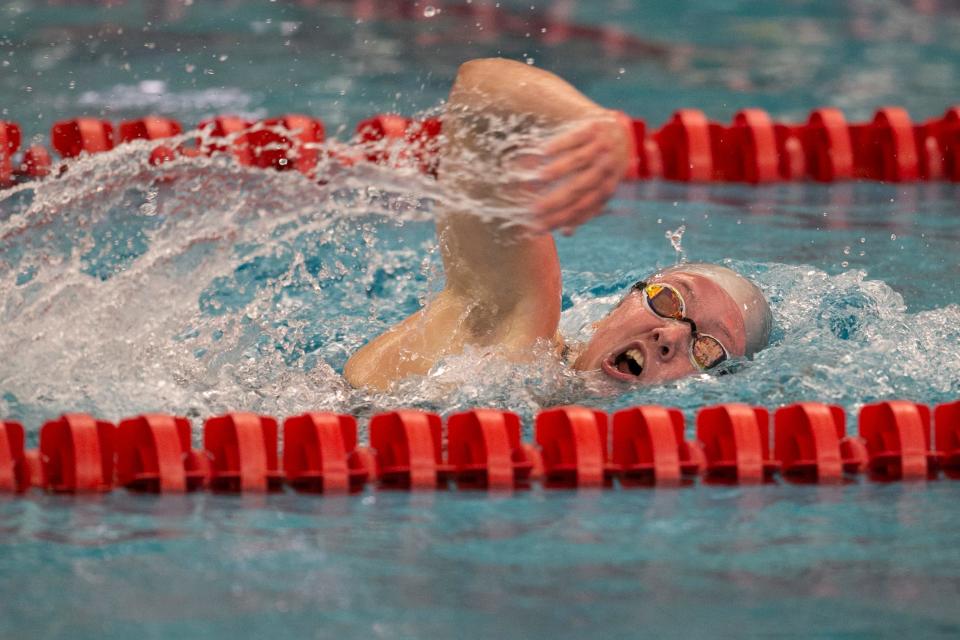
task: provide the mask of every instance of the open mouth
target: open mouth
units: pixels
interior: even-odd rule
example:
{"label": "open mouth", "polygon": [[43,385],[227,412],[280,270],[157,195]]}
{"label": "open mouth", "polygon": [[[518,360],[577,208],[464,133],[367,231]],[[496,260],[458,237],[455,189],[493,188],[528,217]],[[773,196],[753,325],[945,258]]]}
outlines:
{"label": "open mouth", "polygon": [[603,361],[600,368],[608,375],[616,379],[632,381],[637,380],[644,370],[645,359],[642,351],[636,344],[631,346],[617,353],[613,354]]}

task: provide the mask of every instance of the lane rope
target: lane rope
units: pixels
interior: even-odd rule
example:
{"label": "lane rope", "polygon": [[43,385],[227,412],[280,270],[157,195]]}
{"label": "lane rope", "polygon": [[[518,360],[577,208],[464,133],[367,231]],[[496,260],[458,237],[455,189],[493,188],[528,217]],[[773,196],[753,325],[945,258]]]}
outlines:
{"label": "lane rope", "polygon": [[[777,122],[761,109],[745,109],[736,113],[730,123],[713,122],[699,109],[681,109],[655,131],[643,120],[624,115],[621,119],[632,155],[627,180],[660,179],[687,182],[732,182],[752,184],[798,181],[836,182],[853,179],[898,183],[922,181],[960,181],[960,106],[953,106],[941,116],[916,124],[901,107],[881,107],[869,122],[848,122],[840,110],[828,107],[813,110],[804,124]],[[107,120],[83,117],[54,123],[48,145],[64,160],[107,151],[133,140],[158,141],[150,156],[150,163],[159,166],[176,158],[227,153],[243,166],[284,171],[293,169],[321,182],[326,159],[348,166],[360,162],[387,164],[412,163],[425,173],[435,174],[442,122],[437,118],[414,119],[394,114],[380,114],[359,122],[352,143],[334,148],[324,147],[325,127],[321,120],[297,113],[253,122],[237,116],[223,115],[200,122],[196,128],[206,133],[191,144],[164,145],[162,140],[180,135],[185,129],[178,121],[156,115],[122,122],[116,127]],[[20,153],[21,129],[16,123],[0,121],[0,188],[68,170],[68,164],[55,165],[47,145],[33,144]]]}
{"label": "lane rope", "polygon": [[[548,488],[656,487],[700,484],[841,483],[854,481],[861,475],[878,482],[960,479],[960,400],[934,408],[898,399],[866,405],[858,413],[858,434],[847,435],[845,410],[838,406],[809,401],[782,407],[771,413],[766,408],[734,403],[705,407],[696,414],[694,438],[687,438],[684,414],[678,409],[641,405],[612,413],[581,406],[555,407],[535,415],[532,443],[521,440],[522,420],[513,412],[479,408],[443,418],[434,413],[404,408],[371,417],[367,443],[359,443],[355,417],[326,412],[307,413],[282,420],[252,413],[232,413],[207,419],[203,426],[202,449],[193,449],[190,423],[186,418],[151,413],[121,420],[117,425],[82,414],[67,414],[41,425],[38,450],[26,450],[23,425],[12,421],[0,422],[0,493],[23,495],[33,489],[66,494],[101,493],[123,487],[136,492],[175,493],[203,490],[225,493],[273,492],[288,487],[303,493],[356,493],[368,487],[422,491],[451,488],[511,491],[539,483]],[[285,442],[281,456],[277,448],[280,434]]]}

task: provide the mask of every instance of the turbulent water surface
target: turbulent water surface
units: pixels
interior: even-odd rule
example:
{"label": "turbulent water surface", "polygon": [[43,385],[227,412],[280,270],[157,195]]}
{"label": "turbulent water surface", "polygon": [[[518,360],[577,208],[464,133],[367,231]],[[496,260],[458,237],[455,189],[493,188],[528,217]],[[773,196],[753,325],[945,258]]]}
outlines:
{"label": "turbulent water surface", "polygon": [[[934,404],[960,397],[960,190],[956,185],[794,184],[761,187],[651,183],[622,185],[605,215],[558,242],[564,279],[562,332],[580,341],[636,279],[681,260],[726,262],[757,281],[774,306],[773,344],[727,376],[699,376],[660,386],[634,389],[571,371],[547,354],[513,365],[493,351],[470,349],[382,395],[353,390],[340,377],[345,361],[360,345],[418,308],[444,285],[432,220],[449,205],[491,212],[410,169],[322,166],[323,184],[299,174],[242,169],[225,155],[150,167],[148,143],[74,161],[63,176],[0,193],[0,415],[24,421],[32,447],[42,422],[64,411],[86,411],[112,420],[150,410],[190,416],[197,436],[203,418],[233,409],[283,416],[317,408],[368,415],[400,405],[452,411],[484,404],[513,409],[528,419],[543,407],[574,401],[611,410],[644,402],[681,407],[689,417],[704,404],[737,400],[773,407],[796,400],[837,401],[853,415],[863,403],[898,396]],[[452,491],[426,496],[370,490],[360,496],[138,496],[120,490],[96,499],[42,495],[0,500],[0,636],[91,638],[242,637],[630,637],[641,635],[956,637],[960,634],[959,482],[882,485],[863,481],[841,486],[704,487],[678,491],[524,492],[509,496]],[[884,1],[721,2],[451,2],[246,2],[8,3],[0,6],[0,118],[19,121],[28,142],[43,138],[54,120],[85,114],[118,120],[159,112],[192,126],[209,115],[231,112],[254,118],[295,111],[321,116],[337,151],[359,119],[380,111],[439,111],[458,64],[468,57],[503,55],[558,71],[599,102],[660,123],[678,106],[695,106],[722,120],[743,106],[761,106],[779,118],[802,120],[810,108],[834,103],[862,121],[880,104],[903,103],[917,119],[939,115],[958,96],[960,15],[952,3]]]}

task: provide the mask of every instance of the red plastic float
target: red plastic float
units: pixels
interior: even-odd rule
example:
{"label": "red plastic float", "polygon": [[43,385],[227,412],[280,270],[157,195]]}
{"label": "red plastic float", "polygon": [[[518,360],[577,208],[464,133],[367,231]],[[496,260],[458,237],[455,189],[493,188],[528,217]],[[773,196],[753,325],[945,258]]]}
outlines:
{"label": "red plastic float", "polygon": [[234,153],[241,165],[280,170],[294,169],[306,174],[312,172],[316,167],[319,155],[318,147],[324,140],[325,132],[323,122],[303,115],[292,114],[276,118],[265,120],[247,128],[234,142]]}
{"label": "red plastic float", "polygon": [[19,148],[21,143],[21,132],[19,126],[10,122],[0,121],[0,187],[6,186],[12,183],[14,175],[12,158]]}
{"label": "red plastic float", "polygon": [[442,130],[441,121],[437,118],[429,118],[417,121],[395,114],[380,114],[371,118],[361,121],[356,128],[357,135],[366,152],[366,160],[380,164],[402,164],[404,160],[412,158],[423,172],[435,175],[437,163],[437,148],[436,141]]}
{"label": "red plastic float", "polygon": [[779,409],[774,414],[774,457],[782,464],[781,473],[786,479],[801,482],[818,482],[825,483],[842,481],[845,474],[857,474],[866,467],[866,444],[858,438],[845,436],[845,412],[841,407],[819,403],[808,402],[790,405]]}
{"label": "red plastic float", "polygon": [[826,182],[851,179],[854,174],[854,155],[850,132],[845,118],[840,110],[833,108],[823,108],[812,111],[803,135],[803,139],[806,156],[806,168],[810,177],[817,181]]}
{"label": "red plastic float", "polygon": [[802,125],[790,125],[777,122],[774,126],[774,131],[778,160],[778,173],[781,179],[788,181],[800,180],[807,177],[807,162],[803,141],[806,134],[806,127]]}
{"label": "red plastic float", "polygon": [[937,456],[930,448],[931,415],[928,406],[907,401],[888,401],[864,406],[859,413],[859,434],[865,440],[868,456],[868,469],[872,478],[878,480],[920,480],[937,477]]}
{"label": "red plastic float", "polygon": [[117,484],[133,490],[153,492],[182,492],[196,490],[203,486],[209,472],[209,461],[203,453],[191,450],[191,425],[187,418],[156,414],[148,414],[122,420],[118,425],[115,439]]}
{"label": "red plastic float", "polygon": [[412,156],[416,161],[420,170],[429,175],[436,176],[439,162],[439,137],[442,131],[442,121],[438,118],[428,118],[423,120],[413,122],[408,129],[407,142],[410,147]]}
{"label": "red plastic float", "polygon": [[898,107],[885,107],[877,111],[874,118],[870,123],[851,125],[850,130],[854,151],[855,175],[863,178],[888,182],[905,182],[918,180],[920,173],[920,168],[914,131],[914,125],[905,109]]}
{"label": "red plastic float", "polygon": [[490,409],[478,409],[452,415],[447,420],[448,438],[448,462],[452,474],[460,488],[483,488],[500,490],[528,486],[535,463],[527,449],[523,448],[520,438],[521,424],[519,416],[515,413]]}
{"label": "red plastic float", "polygon": [[73,158],[85,153],[92,154],[111,150],[114,146],[114,132],[112,124],[108,121],[91,118],[80,118],[72,120],[54,123],[51,134],[52,147],[64,158]]}
{"label": "red plastic float", "polygon": [[661,151],[664,178],[686,182],[697,181],[711,181],[714,176],[714,169],[709,122],[702,111],[694,109],[682,109],[674,113],[671,120],[653,136]]}
{"label": "red plastic float", "polygon": [[602,487],[610,481],[615,470],[608,462],[607,449],[608,445],[607,416],[605,412],[584,407],[568,406],[542,411],[535,418],[535,440],[541,448],[544,480],[547,487]]}
{"label": "red plastic float", "polygon": [[49,153],[46,148],[40,145],[32,145],[24,151],[20,164],[16,173],[17,175],[28,179],[44,177],[50,174],[52,166],[52,160]]}
{"label": "red plastic float", "polygon": [[23,492],[30,484],[30,471],[26,463],[24,453],[24,430],[20,423],[12,421],[0,422],[0,493]]}
{"label": "red plastic float", "polygon": [[283,423],[284,442],[283,465],[286,482],[299,491],[322,493],[356,491],[362,489],[369,475],[365,460],[357,451],[357,425],[355,417],[326,412],[315,412],[288,418]]}
{"label": "red plastic float", "polygon": [[432,413],[409,410],[401,410],[374,416],[370,423],[370,444],[376,454],[377,477],[383,486],[416,490],[427,490],[445,486],[448,468],[442,462],[442,422],[439,416]]}
{"label": "red plastic float", "polygon": [[766,409],[742,404],[725,404],[702,409],[697,416],[697,437],[702,444],[705,460],[705,477],[707,481],[752,484],[770,480],[779,467],[778,463],[770,458],[769,435],[769,414]]}
{"label": "red plastic float", "polygon": [[275,418],[249,413],[233,413],[208,419],[204,426],[204,447],[210,458],[209,484],[214,490],[232,492],[263,492],[280,489],[282,477],[278,469],[278,459],[277,446],[278,426]]}
{"label": "red plastic float", "polygon": [[748,182],[753,184],[771,182],[779,179],[780,159],[778,154],[777,139],[773,122],[765,111],[758,109],[747,109],[739,111],[735,116],[732,125],[728,127],[715,123],[710,124],[711,145],[714,168],[714,179],[719,180]]}
{"label": "red plastic float", "polygon": [[248,121],[238,116],[223,115],[214,118],[201,121],[197,128],[213,140],[205,140],[199,137],[196,142],[198,150],[204,153],[224,152],[229,148],[217,140],[223,138],[236,138],[251,125]]}
{"label": "red plastic float", "polygon": [[395,114],[380,114],[359,122],[356,129],[360,142],[368,147],[367,160],[379,163],[385,162],[389,156],[389,142],[394,141],[399,141],[404,139],[411,121],[409,118]]}
{"label": "red plastic float", "polygon": [[954,479],[960,479],[960,400],[952,403],[939,405],[934,411],[935,427],[935,443],[940,462],[940,466],[947,477]]}
{"label": "red plastic float", "polygon": [[618,472],[622,485],[672,485],[691,481],[700,474],[704,464],[703,453],[698,444],[684,440],[685,421],[681,410],[652,406],[641,406],[617,411],[612,418],[613,426],[611,459]]}
{"label": "red plastic float", "polygon": [[941,153],[943,172],[944,177],[953,181],[960,181],[960,106],[955,106],[947,110],[937,127],[937,137]]}
{"label": "red plastic float", "polygon": [[39,457],[42,467],[38,482],[44,488],[52,491],[69,493],[110,491],[113,485],[115,428],[113,424],[84,414],[66,414],[56,420],[47,422],[40,428],[40,444]]}
{"label": "red plastic float", "polygon": [[121,122],[119,126],[119,136],[121,142],[130,142],[136,140],[154,140],[173,137],[182,133],[182,127],[177,121],[167,118],[156,116],[149,116],[141,119]]}

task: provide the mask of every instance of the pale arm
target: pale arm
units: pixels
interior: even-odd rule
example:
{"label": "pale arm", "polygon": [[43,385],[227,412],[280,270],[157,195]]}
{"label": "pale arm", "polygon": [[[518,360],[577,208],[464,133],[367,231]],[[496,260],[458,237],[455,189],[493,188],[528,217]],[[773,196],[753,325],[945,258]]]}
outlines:
{"label": "pale arm", "polygon": [[[520,63],[497,59],[472,61],[462,65],[451,93],[443,125],[447,142],[441,158],[439,178],[448,191],[468,195],[464,201],[489,213],[528,200],[524,207],[531,213],[526,226],[505,227],[502,219],[483,220],[471,211],[451,206],[439,220],[437,229],[446,277],[445,289],[425,307],[363,347],[348,361],[343,374],[352,385],[383,389],[404,376],[426,373],[441,357],[461,352],[466,344],[501,347],[508,356],[523,358],[537,340],[557,340],[561,288],[559,264],[552,236],[531,231],[574,226],[599,213],[622,175],[626,162],[626,146],[615,116],[592,102],[556,75]],[[507,155],[491,141],[491,123],[508,120],[520,124],[509,133],[515,136],[535,127],[559,133],[530,150],[538,155],[518,160],[534,170],[539,180],[513,185],[505,179],[517,154]]]}

